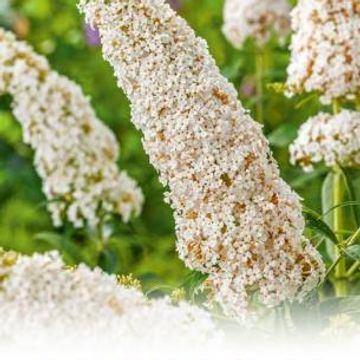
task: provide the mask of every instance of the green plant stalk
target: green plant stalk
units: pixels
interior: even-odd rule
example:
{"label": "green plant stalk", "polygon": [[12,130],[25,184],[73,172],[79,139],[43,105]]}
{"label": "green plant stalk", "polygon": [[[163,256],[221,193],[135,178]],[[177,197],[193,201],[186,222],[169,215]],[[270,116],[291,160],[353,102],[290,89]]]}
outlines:
{"label": "green plant stalk", "polygon": [[346,274],[347,277],[350,277],[359,269],[360,265],[360,261],[357,261],[351,266]]}
{"label": "green plant stalk", "polygon": [[[346,259],[343,255],[343,249],[345,245],[344,239],[341,233],[344,227],[344,213],[342,207],[338,207],[334,209],[334,222],[333,220],[334,232],[337,234],[339,246],[336,249],[336,253],[339,260],[335,267],[335,291],[337,297],[343,297],[347,295],[346,263]],[[338,168],[335,168],[334,180],[333,197],[334,206],[340,205],[343,201],[344,194],[342,174]]]}
{"label": "green plant stalk", "polygon": [[105,249],[107,240],[105,236],[104,235],[104,229],[105,221],[104,214],[100,214],[99,216],[100,218],[98,223],[96,227],[97,242],[98,246],[98,250],[99,254]]}
{"label": "green plant stalk", "polygon": [[[338,246],[336,247],[336,251],[337,259],[334,265],[335,273],[335,292],[337,297],[345,297],[347,294],[347,280],[346,275],[347,271],[346,266],[346,259],[344,255],[343,250],[346,244],[345,243],[344,238],[341,232],[344,228],[344,212],[340,205],[344,201],[343,175],[341,170],[337,165],[334,169],[333,200],[333,204],[336,208],[334,210],[333,225],[333,229],[336,234],[338,238]],[[337,98],[333,102],[333,113],[338,114],[341,110],[341,103]]]}
{"label": "green plant stalk", "polygon": [[[320,285],[323,285],[326,280],[327,279],[328,279],[332,272],[338,264],[343,257],[344,256],[343,252],[339,251],[340,253],[334,262],[329,268],[327,271],[325,276],[324,279]],[[360,234],[360,228],[358,228],[357,231],[344,242],[344,248],[345,248],[354,244]],[[352,271],[352,270],[355,265],[355,263],[349,270],[346,275],[348,278],[349,276],[349,272]],[[360,263],[359,261],[359,265],[360,267]]]}
{"label": "green plant stalk", "polygon": [[336,99],[334,99],[332,104],[333,106],[333,112],[334,114],[338,114],[341,110],[341,104],[340,100]]}
{"label": "green plant stalk", "polygon": [[[354,262],[354,263],[349,269],[346,274],[346,275],[348,278],[350,277],[359,269],[360,265],[360,261],[358,260]],[[360,233],[360,227],[354,234],[351,238],[347,245],[348,246],[352,245],[357,239]]]}
{"label": "green plant stalk", "polygon": [[360,95],[359,93],[356,97],[355,101],[356,109],[357,110],[359,111],[360,109]]}
{"label": "green plant stalk", "polygon": [[263,49],[259,48],[258,48],[256,52],[255,59],[255,63],[256,69],[255,67],[256,75],[255,73],[256,81],[256,99],[257,97],[256,106],[256,113],[257,121],[262,124],[264,124],[264,119],[263,96],[263,76],[264,66]]}

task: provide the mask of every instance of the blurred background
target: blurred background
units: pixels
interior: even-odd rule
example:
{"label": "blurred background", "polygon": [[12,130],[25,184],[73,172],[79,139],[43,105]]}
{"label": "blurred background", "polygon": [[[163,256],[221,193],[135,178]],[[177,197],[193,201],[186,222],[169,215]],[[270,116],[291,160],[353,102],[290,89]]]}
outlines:
{"label": "blurred background", "polygon": [[[41,183],[32,165],[32,150],[22,143],[21,128],[12,115],[10,107],[11,99],[4,95],[0,99],[0,246],[26,253],[55,249],[59,249],[69,263],[84,261],[93,266],[99,265],[108,272],[121,273],[132,273],[142,281],[146,289],[152,289],[160,283],[165,289],[180,286],[189,273],[177,257],[175,247],[174,224],[170,208],[163,201],[163,189],[142,148],[140,135],[130,121],[129,104],[123,93],[118,89],[110,66],[102,59],[97,32],[86,26],[76,7],[76,0],[0,0],[0,26],[14,31],[20,39],[26,40],[40,53],[46,56],[54,69],[80,84],[86,94],[90,96],[98,117],[111,127],[122,145],[119,166],[137,180],[144,192],[146,200],[143,215],[127,224],[115,220],[112,234],[104,249],[98,249],[88,229],[76,230],[68,226],[54,230],[47,212],[45,199],[41,191]],[[264,67],[263,78],[264,94],[261,100],[264,107],[264,130],[271,144],[274,154],[280,165],[282,175],[300,195],[306,197],[305,203],[309,208],[321,211],[321,184],[326,173],[326,169],[318,168],[313,174],[305,174],[300,170],[289,165],[287,147],[294,138],[299,125],[320,110],[316,100],[290,100],[268,88],[267,84],[285,81],[288,58],[287,44],[280,46],[272,40],[264,50]],[[259,100],[256,93],[255,68],[255,45],[249,40],[242,50],[235,50],[225,39],[221,31],[223,0],[168,0],[171,4],[208,43],[212,53],[223,73],[238,89],[240,98],[256,117],[256,105]]]}

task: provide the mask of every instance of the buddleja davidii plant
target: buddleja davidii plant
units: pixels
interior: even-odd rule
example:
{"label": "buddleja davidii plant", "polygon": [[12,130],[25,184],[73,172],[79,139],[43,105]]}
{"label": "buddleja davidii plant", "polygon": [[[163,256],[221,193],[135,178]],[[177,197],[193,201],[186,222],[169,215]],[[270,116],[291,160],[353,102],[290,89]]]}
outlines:
{"label": "buddleja davidii plant", "polygon": [[336,296],[343,297],[349,295],[349,282],[360,266],[360,247],[357,243],[360,232],[357,212],[354,206],[358,205],[348,172],[360,166],[360,112],[349,109],[359,108],[360,72],[360,6],[357,2],[326,0],[312,2],[300,0],[292,13],[292,25],[294,32],[291,47],[291,60],[288,70],[288,79],[286,84],[273,84],[272,89],[279,91],[283,91],[289,96],[308,93],[307,97],[300,102],[304,105],[309,99],[317,98],[328,110],[312,117],[301,126],[296,139],[290,147],[291,163],[300,165],[307,172],[313,171],[316,164],[323,163],[330,169],[324,182],[322,194],[323,214],[316,217],[313,212],[307,214],[312,218],[311,223],[327,237],[327,252],[332,262],[325,277],[333,282]]}

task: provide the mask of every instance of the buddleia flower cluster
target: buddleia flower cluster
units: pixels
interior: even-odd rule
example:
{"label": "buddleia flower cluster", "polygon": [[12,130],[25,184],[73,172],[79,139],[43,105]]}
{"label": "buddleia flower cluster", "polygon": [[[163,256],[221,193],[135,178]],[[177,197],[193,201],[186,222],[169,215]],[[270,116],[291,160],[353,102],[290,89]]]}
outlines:
{"label": "buddleia flower cluster", "polygon": [[292,14],[292,26],[295,33],[292,40],[291,51],[292,49],[291,63],[288,69],[288,80],[287,85],[290,94],[315,91],[321,95],[321,100],[324,104],[328,104],[334,99],[342,97],[355,97],[360,89],[360,1],[338,0],[300,0]]}
{"label": "buddleia flower cluster", "polygon": [[321,113],[311,118],[301,126],[296,140],[290,147],[291,159],[292,163],[301,165],[307,171],[312,171],[315,164],[323,162],[330,167],[340,164],[349,167],[356,167],[360,166],[360,113],[356,111],[342,110],[340,113],[333,115],[329,113]]}
{"label": "buddleia flower cluster", "polygon": [[113,134],[96,116],[88,100],[78,86],[66,78],[51,70],[45,58],[36,54],[26,43],[17,41],[13,34],[0,29],[0,94],[8,94],[12,96],[12,111],[22,127],[24,142],[30,145],[34,151],[36,169],[43,182],[43,190],[48,200],[48,208],[52,216],[54,224],[58,227],[66,219],[78,227],[88,224],[94,227],[99,221],[99,213],[106,212],[119,214],[127,222],[133,213],[138,214],[142,207],[143,196],[135,181],[124,172],[119,172],[116,162],[119,154],[119,147]]}
{"label": "buddleia flower cluster", "polygon": [[232,44],[236,48],[240,48],[248,37],[253,38],[258,45],[262,46],[275,34],[283,39],[287,36],[290,30],[290,7],[287,0],[225,0],[224,11],[224,22],[223,31],[226,37]]}
{"label": "buddleia flower cluster", "polygon": [[113,67],[119,83],[131,101],[132,121],[143,134],[143,144],[152,164],[159,171],[161,182],[169,188],[166,198],[175,213],[178,252],[188,267],[209,274],[208,282],[226,313],[242,320],[249,312],[250,297],[256,292],[264,304],[275,305],[286,299],[301,299],[305,293],[317,285],[323,273],[323,263],[309,241],[303,238],[304,223],[298,197],[280,177],[278,167],[273,158],[260,126],[254,122],[238,100],[236,90],[221,74],[209,52],[205,41],[196,37],[191,28],[162,0],[81,0],[79,9],[86,14],[86,21],[99,29],[104,55]]}
{"label": "buddleia flower cluster", "polygon": [[165,341],[189,341],[200,346],[211,340],[220,339],[222,335],[206,311],[182,301],[175,306],[168,298],[149,300],[136,288],[122,285],[114,275],[109,275],[98,269],[92,270],[82,263],[76,267],[69,267],[64,264],[57,252],[27,256],[22,256],[0,250],[0,331],[0,336],[3,346],[5,340],[22,347],[24,339],[31,339],[35,347],[39,345],[43,347],[44,343],[36,344],[37,341],[45,339],[64,342],[68,341],[72,349],[76,349],[81,341],[93,338],[94,342],[86,342],[87,351],[96,352],[98,347],[107,344],[113,349],[125,351],[125,345],[133,340],[139,343],[161,344]]}
{"label": "buddleia flower cluster", "polygon": [[[353,1],[318,0],[309,2],[300,0],[292,15],[293,26],[295,33],[293,37],[291,62],[288,69],[288,75],[287,87],[290,94],[315,91],[320,95],[320,101],[325,104],[332,102],[335,104],[344,99],[356,100],[360,89],[360,3]],[[292,163],[300,164],[306,171],[311,171],[316,163],[324,162],[329,167],[337,164],[348,167],[359,166],[359,133],[358,126],[360,119],[359,112],[343,110],[333,115],[328,113],[321,113],[311,118],[301,127],[297,138],[290,148]]]}

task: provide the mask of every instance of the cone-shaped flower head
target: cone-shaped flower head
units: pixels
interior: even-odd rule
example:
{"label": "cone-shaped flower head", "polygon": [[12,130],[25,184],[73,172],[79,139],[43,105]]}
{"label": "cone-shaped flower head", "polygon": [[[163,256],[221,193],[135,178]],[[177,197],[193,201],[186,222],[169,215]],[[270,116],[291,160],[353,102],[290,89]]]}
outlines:
{"label": "cone-shaped flower head", "polygon": [[314,91],[320,93],[322,103],[328,103],[335,98],[344,97],[351,97],[359,93],[360,87],[360,2],[356,0],[300,0],[292,13],[292,25],[294,33],[291,47],[292,51],[291,62],[288,69],[288,82],[289,94]]}
{"label": "cone-shaped flower head", "polygon": [[263,45],[270,39],[272,34],[278,35],[282,40],[290,32],[290,7],[287,0],[225,0],[224,11],[224,22],[223,31],[227,39],[231,42],[234,47],[239,48],[242,46],[246,39],[250,37],[254,39],[259,46]]}
{"label": "cone-shaped flower head", "polygon": [[316,163],[322,162],[331,167],[337,164],[346,167],[360,166],[360,112],[344,110],[335,115],[327,113],[321,113],[311,118],[301,126],[297,138],[290,147],[291,159],[292,163],[301,165],[307,171],[311,171]]}
{"label": "cone-shaped flower head", "polygon": [[259,125],[253,121],[237,99],[236,90],[221,74],[209,52],[205,41],[196,37],[191,28],[162,0],[89,0],[83,0],[80,7],[86,15],[86,20],[99,29],[105,57],[113,66],[120,85],[124,90],[132,103],[132,120],[144,135],[143,143],[153,165],[159,172],[162,183],[170,188],[167,198],[175,213],[178,252],[189,267],[210,274],[209,281],[215,288],[216,296],[228,313],[242,316],[248,304],[248,295],[259,290],[261,300],[267,304],[277,304],[283,300],[300,297],[318,283],[323,267],[318,255],[308,241],[302,238],[304,223],[298,198],[283,181]]}
{"label": "cone-shaped flower head", "polygon": [[88,100],[77,85],[51,70],[45,58],[37,54],[25,43],[17,41],[13,34],[0,29],[0,94],[10,94],[12,98],[12,107],[15,116],[22,126],[24,141],[34,149],[36,170],[43,181],[43,190],[49,201],[48,206],[55,225],[61,225],[65,217],[76,226],[83,226],[85,222],[95,226],[99,220],[98,213],[104,211],[120,214],[126,222],[133,213],[139,214],[144,197],[136,184],[125,172],[119,172],[116,162],[119,152],[118,144],[112,132],[97,118]]}
{"label": "cone-shaped flower head", "polygon": [[92,270],[84,265],[72,268],[66,267],[56,252],[41,255],[25,256],[17,256],[12,252],[4,252],[0,250],[0,327],[0,336],[2,340],[7,339],[20,342],[24,339],[53,338],[60,335],[59,341],[70,340],[76,341],[92,338],[97,341],[85,343],[95,351],[97,346],[105,341],[112,346],[116,345],[119,349],[129,341],[136,340],[140,342],[152,341],[161,344],[164,340],[175,341],[183,338],[198,344],[220,335],[208,313],[183,301],[174,306],[169,299],[148,300],[138,289],[124,286],[118,281],[116,276],[107,274],[98,269]]}

